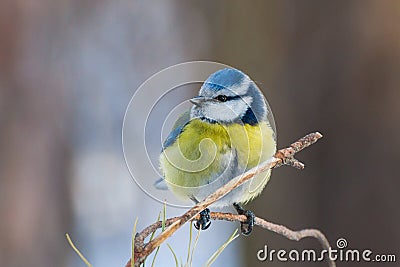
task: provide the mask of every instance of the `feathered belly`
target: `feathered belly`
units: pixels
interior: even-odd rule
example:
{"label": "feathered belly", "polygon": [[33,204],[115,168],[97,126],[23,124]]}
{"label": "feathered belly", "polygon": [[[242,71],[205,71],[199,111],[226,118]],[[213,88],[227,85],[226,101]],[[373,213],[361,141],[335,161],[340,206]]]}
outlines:
{"label": "feathered belly", "polygon": [[[170,190],[177,196],[184,199],[190,199],[200,201],[237,176],[272,156],[275,152],[275,143],[272,130],[266,125],[251,126],[235,125],[225,127],[218,124],[207,125],[207,130],[195,124],[196,127],[186,127],[175,143],[164,150],[160,157],[161,168]],[[226,206],[236,202],[241,203],[249,201],[258,195],[269,181],[270,171],[266,171],[234,190],[217,202],[212,206]]]}

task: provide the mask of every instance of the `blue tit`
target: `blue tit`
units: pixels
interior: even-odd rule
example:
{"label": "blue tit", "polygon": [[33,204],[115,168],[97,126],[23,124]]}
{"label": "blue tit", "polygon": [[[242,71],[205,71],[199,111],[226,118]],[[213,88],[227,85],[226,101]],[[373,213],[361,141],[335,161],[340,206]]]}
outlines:
{"label": "blue tit", "polygon": [[[226,68],[213,73],[202,85],[198,95],[190,100],[193,105],[189,111],[181,115],[175,124],[173,129],[165,141],[160,158],[160,167],[167,186],[178,198],[189,199],[196,203],[202,200],[235,177],[258,165],[273,156],[276,151],[276,141],[272,114],[267,116],[270,111],[269,107],[262,93],[257,86],[245,73],[233,68]],[[213,204],[211,207],[223,207],[233,205],[239,214],[247,215],[248,220],[241,225],[242,233],[246,235],[251,233],[254,222],[254,214],[250,211],[242,209],[241,204],[245,204],[260,194],[270,178],[271,171],[269,170],[258,175],[232,191]],[[210,224],[209,208],[200,213],[200,219],[194,223],[197,229],[207,229]],[[269,122],[268,117],[272,118]]]}

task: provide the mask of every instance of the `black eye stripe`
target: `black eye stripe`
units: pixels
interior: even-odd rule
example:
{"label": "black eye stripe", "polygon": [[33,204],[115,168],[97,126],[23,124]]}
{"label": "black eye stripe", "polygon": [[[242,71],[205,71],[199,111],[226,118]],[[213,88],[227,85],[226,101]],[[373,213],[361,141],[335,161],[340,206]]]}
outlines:
{"label": "black eye stripe", "polygon": [[237,95],[233,96],[219,95],[216,97],[215,98],[215,99],[220,101],[223,102],[229,101],[232,100],[241,98],[241,96]]}
{"label": "black eye stripe", "polygon": [[238,95],[237,95],[233,96],[227,96],[227,100],[229,100],[238,99],[242,97]]}

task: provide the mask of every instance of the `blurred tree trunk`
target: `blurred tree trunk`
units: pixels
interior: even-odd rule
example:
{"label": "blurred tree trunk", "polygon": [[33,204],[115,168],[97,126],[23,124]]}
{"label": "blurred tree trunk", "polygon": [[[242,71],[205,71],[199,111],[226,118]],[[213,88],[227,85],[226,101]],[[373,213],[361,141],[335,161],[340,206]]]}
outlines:
{"label": "blurred tree trunk", "polygon": [[[337,238],[342,237],[347,239],[351,247],[394,253],[400,242],[399,215],[397,210],[399,181],[396,168],[399,157],[397,149],[400,145],[399,103],[400,91],[398,87],[400,83],[400,30],[399,25],[400,5],[398,1],[253,1],[251,5],[237,1],[227,1],[218,6],[220,13],[219,22],[226,26],[215,37],[216,57],[221,61],[242,69],[260,83],[273,109],[278,130],[279,147],[285,146],[298,137],[310,131],[319,130],[326,136],[321,142],[299,156],[306,164],[307,168],[301,172],[286,167],[274,171],[270,182],[263,194],[249,205],[260,216],[296,229],[315,227],[322,229],[334,245]],[[267,244],[271,249],[319,247],[314,240],[304,240],[300,244],[285,240],[281,237],[256,229],[254,234],[245,240],[246,257],[244,266],[289,266],[284,262],[258,262],[256,252]],[[295,264],[307,266],[326,266],[325,262],[316,264],[307,262]],[[345,266],[363,266],[364,263],[353,262]]]}
{"label": "blurred tree trunk", "polygon": [[[325,133],[325,139],[307,160],[311,168],[317,168],[309,177],[301,177],[303,185],[314,181],[317,186],[316,191],[309,192],[315,196],[313,208],[318,223],[314,225],[324,229],[334,246],[337,238],[347,238],[350,247],[363,249],[370,248],[376,253],[394,253],[400,244],[400,232],[398,228],[400,217],[396,203],[399,199],[398,190],[400,186],[396,166],[400,158],[396,148],[400,146],[400,126],[398,122],[400,113],[400,92],[399,88],[400,80],[400,28],[393,25],[399,25],[400,17],[400,3],[396,1],[345,1],[341,2],[315,1],[285,6],[291,9],[290,30],[285,31],[287,47],[283,82],[293,101],[293,125],[304,131],[317,129]],[[349,266],[365,266],[363,262],[352,262]],[[295,99],[306,99],[301,104]],[[394,263],[385,263],[385,266],[394,266]]]}
{"label": "blurred tree trunk", "polygon": [[21,266],[63,266],[68,248],[64,236],[69,222],[68,177],[68,162],[69,158],[67,134],[67,109],[63,101],[65,94],[63,81],[57,79],[59,66],[49,61],[54,57],[53,34],[57,34],[57,23],[49,23],[48,15],[55,16],[57,9],[54,2],[4,1],[0,8],[0,89],[1,122],[0,145],[0,266],[14,267]]}

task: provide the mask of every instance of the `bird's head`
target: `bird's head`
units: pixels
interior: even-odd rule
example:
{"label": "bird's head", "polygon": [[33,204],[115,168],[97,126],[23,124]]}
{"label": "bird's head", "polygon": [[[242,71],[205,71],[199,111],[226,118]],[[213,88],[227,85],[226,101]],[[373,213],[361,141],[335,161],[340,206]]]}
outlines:
{"label": "bird's head", "polygon": [[253,81],[244,73],[236,69],[231,68],[227,68],[218,71],[210,75],[208,79],[203,84],[199,92],[199,96],[195,97],[190,100],[194,105],[191,111],[191,118],[199,118],[214,123],[247,123],[253,125],[266,118],[267,112],[267,108],[265,100],[261,92]]}

